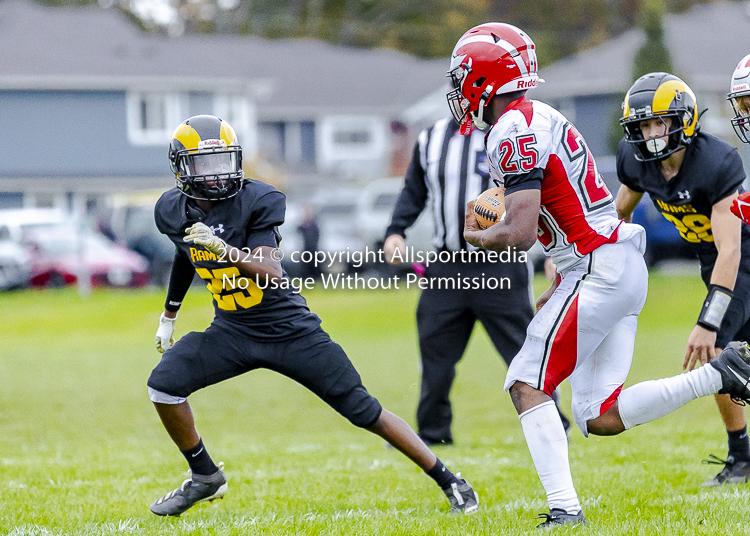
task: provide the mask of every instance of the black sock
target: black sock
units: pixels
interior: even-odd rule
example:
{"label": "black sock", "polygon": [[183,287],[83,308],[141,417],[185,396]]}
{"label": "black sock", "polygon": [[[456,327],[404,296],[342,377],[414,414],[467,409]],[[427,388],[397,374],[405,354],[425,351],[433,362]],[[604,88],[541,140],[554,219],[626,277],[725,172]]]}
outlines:
{"label": "black sock", "polygon": [[448,489],[453,483],[457,483],[458,479],[453,475],[451,471],[445,467],[441,461],[437,458],[435,465],[429,470],[425,472],[439,485],[441,489]]}
{"label": "black sock", "polygon": [[748,439],[747,426],[746,426],[740,430],[734,431],[727,431],[728,437],[728,454],[733,457],[737,461],[750,461],[750,442]]}
{"label": "black sock", "polygon": [[210,475],[218,471],[218,467],[214,463],[205,448],[201,439],[195,447],[181,452],[189,464],[192,473],[203,475]]}

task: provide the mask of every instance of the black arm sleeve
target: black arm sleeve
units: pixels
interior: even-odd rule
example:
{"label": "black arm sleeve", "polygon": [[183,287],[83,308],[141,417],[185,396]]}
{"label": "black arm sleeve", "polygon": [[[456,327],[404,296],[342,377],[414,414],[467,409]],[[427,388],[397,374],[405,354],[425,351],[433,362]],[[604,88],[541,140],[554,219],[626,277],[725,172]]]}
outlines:
{"label": "black arm sleeve", "polygon": [[510,175],[504,175],[505,194],[506,196],[517,191],[531,189],[541,189],[541,184],[543,177],[543,171],[539,168],[533,168],[532,170],[526,173]]}
{"label": "black arm sleeve", "polygon": [[165,310],[172,312],[178,311],[187,292],[192,282],[195,273],[195,269],[187,255],[177,248],[176,249],[172,266],[165,306]]}
{"label": "black arm sleeve", "polygon": [[413,156],[405,178],[405,183],[394,208],[391,222],[386,231],[385,238],[395,233],[405,237],[405,230],[413,224],[424,209],[428,198],[428,192],[425,175],[425,171],[420,162],[420,155],[419,142],[414,147]]}

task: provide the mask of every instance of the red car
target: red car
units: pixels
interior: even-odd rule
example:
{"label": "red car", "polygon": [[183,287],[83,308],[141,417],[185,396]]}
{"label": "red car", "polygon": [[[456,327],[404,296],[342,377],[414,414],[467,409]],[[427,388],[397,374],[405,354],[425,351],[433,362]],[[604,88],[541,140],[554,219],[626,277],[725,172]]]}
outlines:
{"label": "red car", "polygon": [[149,281],[147,260],[140,255],[110,241],[101,234],[90,231],[82,232],[74,226],[59,226],[46,229],[29,235],[25,241],[30,248],[31,260],[31,286],[42,287],[48,286],[57,287],[76,283],[79,276],[86,274],[90,275],[92,287],[143,287]]}

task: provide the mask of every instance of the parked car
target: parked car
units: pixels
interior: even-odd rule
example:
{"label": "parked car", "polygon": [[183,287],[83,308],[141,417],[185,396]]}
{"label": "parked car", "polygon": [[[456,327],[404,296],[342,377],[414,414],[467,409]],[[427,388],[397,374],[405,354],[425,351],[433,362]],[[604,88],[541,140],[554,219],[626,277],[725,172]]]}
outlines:
{"label": "parked car", "polygon": [[[387,178],[371,181],[363,191],[359,199],[359,218],[360,230],[363,242],[371,248],[381,248],[384,240],[384,234],[390,222],[393,210],[404,184],[404,178]],[[413,247],[417,250],[426,252],[434,249],[432,242],[434,231],[432,212],[428,204],[415,223],[406,232],[406,246]]]}
{"label": "parked car", "polygon": [[351,272],[357,269],[351,258],[353,252],[365,251],[357,221],[359,217],[358,208],[359,190],[348,188],[331,189],[321,190],[303,202],[288,199],[285,222],[280,229],[282,237],[281,247],[285,254],[284,266],[290,276],[300,275],[303,271],[299,263],[291,263],[292,253],[302,251],[302,240],[297,229],[302,221],[307,210],[315,215],[319,229],[319,239],[318,250],[334,256],[335,262],[327,262],[319,267],[322,272],[327,273]]}
{"label": "parked car", "polygon": [[[320,239],[319,250],[334,254],[341,253],[340,258],[345,259],[347,253],[365,250],[358,222],[360,216],[358,203],[362,192],[355,189],[342,188],[333,190],[322,190],[311,199],[311,210],[317,217],[320,230]],[[352,263],[343,261],[336,263],[326,270],[333,272],[352,271]]]}
{"label": "parked car", "polygon": [[69,224],[65,224],[50,228],[28,232],[25,240],[31,255],[31,272],[30,285],[35,286],[46,286],[57,287],[76,283],[82,274],[90,275],[92,287],[141,287],[149,282],[148,264],[145,258],[138,254],[112,242],[102,235],[93,231],[83,230]]}
{"label": "parked car", "polygon": [[167,287],[175,251],[175,247],[169,238],[159,232],[154,220],[154,205],[163,191],[153,191],[134,194],[114,195],[111,200],[111,209],[108,224],[117,242],[138,253],[147,259],[149,265],[148,269],[151,283]]}
{"label": "parked car", "polygon": [[8,239],[3,239],[0,235],[0,291],[11,290],[24,287],[28,285],[31,277],[31,260],[29,255],[25,248],[13,241]]}
{"label": "parked car", "polygon": [[[404,179],[398,177],[374,180],[367,185],[360,195],[358,207],[358,222],[363,243],[372,250],[382,250],[384,244],[385,232],[390,222],[394,208],[404,184]],[[416,221],[406,232],[405,245],[416,252],[428,252],[434,249],[432,242],[434,234],[434,226],[432,212],[429,202]],[[385,275],[394,275],[398,273],[412,270],[410,262],[396,267],[381,263],[370,266]]]}
{"label": "parked car", "polygon": [[77,219],[69,213],[60,209],[48,208],[27,208],[24,209],[0,210],[0,236],[22,245],[29,235],[29,234],[40,230],[49,229],[64,224],[78,225]]}

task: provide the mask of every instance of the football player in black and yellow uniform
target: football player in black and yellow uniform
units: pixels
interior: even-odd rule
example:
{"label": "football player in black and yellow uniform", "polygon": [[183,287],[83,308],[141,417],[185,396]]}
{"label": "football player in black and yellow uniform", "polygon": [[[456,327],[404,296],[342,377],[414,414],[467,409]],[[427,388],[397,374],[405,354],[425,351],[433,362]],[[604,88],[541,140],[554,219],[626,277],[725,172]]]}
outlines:
{"label": "football player in black and yellow uniform", "polygon": [[[648,193],[658,211],[673,224],[698,257],[703,281],[707,287],[707,296],[688,341],[683,369],[691,369],[712,359],[732,340],[748,340],[750,336],[750,228],[731,215],[730,207],[741,191],[745,175],[741,159],[735,147],[701,130],[695,95],[685,82],[672,74],[652,73],[641,77],[630,88],[625,98],[621,123],[625,133],[617,149],[617,173],[621,184],[616,201],[619,216],[628,222],[644,192]],[[743,408],[731,401],[729,395],[714,395],[727,430],[729,447],[726,461],[715,457],[709,463],[723,464],[724,468],[718,475],[703,484],[708,486],[744,482],[750,479],[750,447]]]}
{"label": "football player in black and yellow uniform", "polygon": [[[164,354],[148,380],[149,395],[169,435],[184,455],[193,474],[190,479],[152,504],[151,511],[158,515],[179,515],[195,503],[223,496],[228,486],[223,472],[212,460],[195,428],[187,396],[200,389],[258,368],[271,369],[304,385],[355,425],[379,435],[421,467],[437,482],[451,502],[451,511],[469,513],[477,509],[478,501],[472,486],[447,470],[404,420],[384,409],[367,391],[347,355],[320,327],[320,319],[308,309],[305,299],[292,288],[280,263],[278,228],[285,218],[285,196],[274,187],[255,180],[244,180],[242,170],[242,150],[229,123],[213,116],[201,115],[186,120],[175,130],[168,154],[178,186],[162,195],[155,208],[156,226],[177,246],[165,306],[156,336],[156,348]],[[174,343],[173,334],[177,312],[196,272],[205,281],[214,301],[215,319],[204,332],[190,332]]]}

